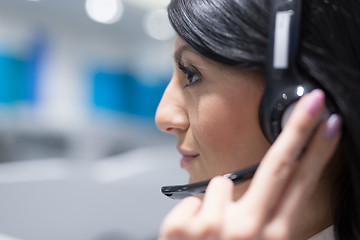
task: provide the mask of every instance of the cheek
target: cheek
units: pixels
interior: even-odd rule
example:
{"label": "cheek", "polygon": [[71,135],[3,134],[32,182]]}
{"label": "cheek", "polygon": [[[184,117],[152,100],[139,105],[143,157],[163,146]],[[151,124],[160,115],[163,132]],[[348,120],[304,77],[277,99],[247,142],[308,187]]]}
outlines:
{"label": "cheek", "polygon": [[231,95],[224,98],[224,96],[218,97],[215,96],[199,105],[197,123],[193,131],[203,155],[206,159],[206,163],[204,163],[204,167],[209,169],[210,172],[219,171],[223,173],[236,170],[260,161],[267,148],[267,142],[263,136],[258,123],[258,107],[260,99],[260,95],[256,96],[249,94],[241,94],[237,93],[231,97]]}
{"label": "cheek", "polygon": [[223,152],[235,145],[240,144],[237,140],[246,139],[251,135],[255,127],[257,127],[257,115],[254,109],[257,107],[247,105],[240,103],[235,106],[237,107],[231,107],[230,101],[226,101],[227,99],[220,98],[214,100],[210,106],[203,106],[203,111],[200,107],[199,112],[198,126],[195,128],[200,141],[204,145],[212,146],[217,151]]}

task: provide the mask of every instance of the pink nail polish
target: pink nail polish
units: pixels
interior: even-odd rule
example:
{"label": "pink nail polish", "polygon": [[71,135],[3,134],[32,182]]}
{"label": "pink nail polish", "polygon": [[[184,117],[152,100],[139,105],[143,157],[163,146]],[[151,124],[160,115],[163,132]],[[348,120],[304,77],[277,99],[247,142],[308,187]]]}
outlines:
{"label": "pink nail polish", "polygon": [[324,102],[325,96],[325,95],[323,91],[319,89],[315,89],[308,95],[310,95],[310,99],[306,107],[306,110],[311,114],[315,115],[319,110]]}
{"label": "pink nail polish", "polygon": [[332,114],[328,119],[327,121],[326,128],[324,134],[326,138],[331,139],[335,137],[339,132],[340,128],[342,124],[342,119],[340,115],[336,114]]}

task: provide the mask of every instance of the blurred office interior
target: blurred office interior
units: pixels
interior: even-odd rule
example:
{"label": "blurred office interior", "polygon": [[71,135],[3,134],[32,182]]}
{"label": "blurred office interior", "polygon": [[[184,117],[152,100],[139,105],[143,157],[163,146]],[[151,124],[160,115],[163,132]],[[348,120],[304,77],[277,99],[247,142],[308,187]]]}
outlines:
{"label": "blurred office interior", "polygon": [[82,240],[155,239],[161,220],[176,202],[165,198],[160,192],[161,185],[187,182],[186,176],[178,167],[179,156],[175,149],[176,138],[160,132],[156,128],[154,118],[157,105],[171,76],[173,67],[172,54],[174,35],[166,16],[166,6],[170,0],[0,0],[0,240]]}

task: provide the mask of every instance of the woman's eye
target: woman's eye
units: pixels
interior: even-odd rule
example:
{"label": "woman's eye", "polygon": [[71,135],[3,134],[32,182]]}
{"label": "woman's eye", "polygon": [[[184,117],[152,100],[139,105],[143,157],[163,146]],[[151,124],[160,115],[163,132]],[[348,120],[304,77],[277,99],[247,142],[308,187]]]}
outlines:
{"label": "woman's eye", "polygon": [[185,88],[190,86],[194,84],[199,81],[199,76],[195,73],[191,72],[187,72],[189,73],[186,73],[186,79],[187,79],[189,83],[188,83],[183,87]]}
{"label": "woman's eye", "polygon": [[179,69],[185,74],[185,77],[188,82],[184,87],[185,88],[189,87],[196,83],[200,80],[200,75],[197,71],[192,69],[192,68],[185,66],[183,64],[179,62],[178,65]]}

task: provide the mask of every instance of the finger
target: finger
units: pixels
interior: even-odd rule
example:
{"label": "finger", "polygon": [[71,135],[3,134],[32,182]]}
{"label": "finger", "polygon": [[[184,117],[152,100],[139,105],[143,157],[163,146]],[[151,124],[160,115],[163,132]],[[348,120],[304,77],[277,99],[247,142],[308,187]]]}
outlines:
{"label": "finger", "polygon": [[159,240],[180,239],[184,234],[187,230],[188,225],[193,217],[198,213],[201,206],[201,200],[195,197],[188,197],[183,200],[171,210],[169,214],[165,218],[161,226],[159,234]]}
{"label": "finger", "polygon": [[233,201],[233,195],[234,185],[232,181],[223,177],[219,176],[212,179],[207,187],[203,202],[201,209],[199,213],[192,224],[189,229],[190,235],[195,239],[219,239],[220,234],[222,226],[225,209],[228,203]]}
{"label": "finger", "polygon": [[206,217],[216,217],[221,216],[226,203],[227,203],[233,200],[233,196],[234,184],[230,179],[220,176],[214,178],[210,181],[209,185],[206,190],[206,194],[205,194],[200,214]]}
{"label": "finger", "polygon": [[281,219],[280,221],[291,223],[293,218],[298,215],[301,210],[311,197],[318,183],[324,168],[331,158],[335,151],[341,135],[341,117],[334,113],[330,118],[323,122],[312,139],[300,162],[295,174],[285,193],[278,211],[276,218]]}
{"label": "finger", "polygon": [[286,126],[278,138],[269,150],[262,161],[259,168],[256,173],[248,190],[241,201],[249,201],[245,204],[252,206],[254,213],[258,215],[256,217],[265,221],[281,194],[286,185],[291,177],[293,171],[298,163],[297,159],[305,147],[314,130],[318,124],[321,114],[324,108],[324,102],[325,98],[324,93],[320,90],[315,90],[301,98],[299,102],[296,106]]}

